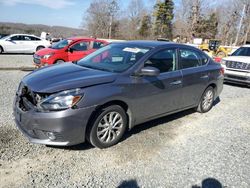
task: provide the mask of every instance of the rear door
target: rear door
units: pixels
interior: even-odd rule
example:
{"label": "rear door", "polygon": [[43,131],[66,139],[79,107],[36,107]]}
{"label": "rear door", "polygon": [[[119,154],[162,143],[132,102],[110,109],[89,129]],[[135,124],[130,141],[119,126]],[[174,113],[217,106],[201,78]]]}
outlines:
{"label": "rear door", "polygon": [[207,69],[208,57],[203,54],[197,50],[190,49],[186,48],[180,48],[179,51],[179,58],[180,66],[183,77],[183,85],[182,100],[182,104],[181,102],[182,108],[183,108],[196,105],[199,101],[202,94],[209,81],[209,70]]}
{"label": "rear door", "polygon": [[80,40],[82,41],[79,41],[75,43],[70,46],[71,51],[68,51],[68,60],[71,61],[77,61],[89,54],[88,50],[90,49],[90,41]]}
{"label": "rear door", "polygon": [[146,61],[144,67],[149,66],[154,67],[160,70],[160,74],[158,77],[154,77],[146,76],[142,77],[135,82],[135,85],[137,94],[138,102],[135,106],[136,110],[138,113],[138,121],[152,118],[153,117],[160,116],[166,113],[174,111],[178,109],[180,104],[182,89],[182,75],[180,70],[178,70],[177,61],[178,60],[177,55],[177,49],[172,48],[170,49],[165,49],[161,50],[153,55]]}

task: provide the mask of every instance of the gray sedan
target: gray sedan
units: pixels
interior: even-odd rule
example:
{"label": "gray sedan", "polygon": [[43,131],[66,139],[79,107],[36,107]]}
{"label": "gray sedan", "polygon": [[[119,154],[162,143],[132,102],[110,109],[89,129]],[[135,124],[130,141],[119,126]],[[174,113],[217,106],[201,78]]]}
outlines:
{"label": "gray sedan", "polygon": [[34,71],[23,78],[16,93],[14,108],[15,121],[18,128],[31,142],[49,145],[73,145],[81,143],[87,140],[93,145],[100,148],[110,147],[120,141],[126,130],[131,130],[134,126],[144,122],[188,109],[193,108],[202,113],[208,112],[212,107],[214,101],[222,91],[224,72],[220,64],[216,63],[202,51],[190,46],[172,43],[156,41],[131,41],[111,44],[100,49],[74,64],[68,63],[47,67]]}

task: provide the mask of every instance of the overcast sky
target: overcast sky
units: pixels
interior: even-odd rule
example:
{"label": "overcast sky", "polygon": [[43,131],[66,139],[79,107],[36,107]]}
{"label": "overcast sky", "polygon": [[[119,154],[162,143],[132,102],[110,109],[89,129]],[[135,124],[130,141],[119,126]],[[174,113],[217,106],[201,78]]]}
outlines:
{"label": "overcast sky", "polygon": [[[89,6],[92,0],[0,0],[0,22],[15,22],[31,24],[37,24],[56,25],[72,27],[77,28],[81,25],[82,19],[84,12]],[[127,6],[129,0],[121,0],[120,3],[122,7],[120,8],[122,9]],[[144,0],[145,5],[151,6],[156,0]]]}

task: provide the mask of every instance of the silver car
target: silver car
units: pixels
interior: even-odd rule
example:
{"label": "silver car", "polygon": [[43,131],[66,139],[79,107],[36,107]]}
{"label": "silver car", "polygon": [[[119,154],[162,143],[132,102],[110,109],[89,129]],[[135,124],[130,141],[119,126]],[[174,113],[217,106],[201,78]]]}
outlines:
{"label": "silver car", "polygon": [[131,129],[135,126],[144,122],[188,109],[193,108],[202,113],[208,112],[212,108],[214,100],[219,96],[223,87],[223,69],[220,64],[215,62],[203,52],[193,47],[179,44],[155,41],[131,41],[111,44],[102,48],[80,60],[76,64],[66,63],[36,70],[23,78],[16,93],[14,108],[15,121],[17,126],[21,131],[31,142],[49,145],[72,145],[81,143],[86,140],[96,147],[103,148],[109,147],[119,142],[126,131]]}

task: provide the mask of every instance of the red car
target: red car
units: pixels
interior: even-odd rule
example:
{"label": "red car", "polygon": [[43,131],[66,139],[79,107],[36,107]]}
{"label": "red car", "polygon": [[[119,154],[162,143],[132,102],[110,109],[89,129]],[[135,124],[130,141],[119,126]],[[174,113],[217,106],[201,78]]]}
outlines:
{"label": "red car", "polygon": [[77,61],[82,58],[109,43],[107,41],[95,39],[93,38],[69,38],[67,39],[61,40],[61,41],[52,45],[48,48],[45,48],[36,52],[33,57],[34,61],[34,64],[39,67],[44,66],[61,63],[64,62],[72,62]]}

